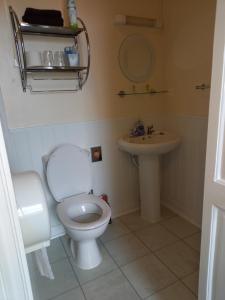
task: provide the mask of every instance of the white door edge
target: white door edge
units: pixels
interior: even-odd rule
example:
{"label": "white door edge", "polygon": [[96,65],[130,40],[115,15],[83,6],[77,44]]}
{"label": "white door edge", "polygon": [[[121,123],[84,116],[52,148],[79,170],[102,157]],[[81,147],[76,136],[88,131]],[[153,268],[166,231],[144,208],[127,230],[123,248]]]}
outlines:
{"label": "white door edge", "polygon": [[1,123],[0,124],[0,300],[32,300],[33,298],[29,274],[22,237],[17,211],[14,192],[5,145]]}
{"label": "white door edge", "polygon": [[225,166],[225,140],[224,136],[225,130],[225,44],[225,0],[217,0],[217,4],[215,28],[213,56],[213,62],[211,87],[209,113],[208,132],[205,179],[202,230],[201,255],[200,270],[199,289],[198,300],[224,300],[225,290],[224,280],[225,276]]}

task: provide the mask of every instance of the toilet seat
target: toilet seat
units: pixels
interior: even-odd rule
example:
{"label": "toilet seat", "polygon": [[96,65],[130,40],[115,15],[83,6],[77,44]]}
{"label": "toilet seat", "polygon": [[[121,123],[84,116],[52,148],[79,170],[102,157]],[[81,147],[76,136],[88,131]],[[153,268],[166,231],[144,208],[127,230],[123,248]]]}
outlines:
{"label": "toilet seat", "polygon": [[77,195],[83,193],[88,194],[92,188],[92,181],[90,159],[89,157],[90,153],[86,150],[82,149],[77,146],[69,144],[65,144],[56,148],[50,155],[47,163],[46,170],[46,176],[49,188],[54,198],[58,203],[69,197],[73,195]]}
{"label": "toilet seat", "polygon": [[[57,205],[57,210],[58,216],[61,221],[65,227],[76,230],[90,230],[95,229],[101,226],[106,223],[108,223],[111,216],[111,210],[109,206],[103,201],[98,197],[91,194],[81,194],[77,195],[64,199],[61,203]],[[99,218],[92,222],[82,223],[74,220],[81,215],[90,214],[92,213],[99,214]]]}

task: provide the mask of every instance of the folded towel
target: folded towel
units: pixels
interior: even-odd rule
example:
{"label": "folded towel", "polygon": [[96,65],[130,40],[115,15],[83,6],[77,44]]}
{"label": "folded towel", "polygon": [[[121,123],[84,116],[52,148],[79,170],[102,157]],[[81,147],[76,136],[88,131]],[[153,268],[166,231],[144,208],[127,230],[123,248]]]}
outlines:
{"label": "folded towel", "polygon": [[24,15],[22,18],[23,22],[25,22],[31,24],[41,25],[56,26],[63,26],[64,22],[61,12],[57,10],[45,10],[30,8],[26,8]]}

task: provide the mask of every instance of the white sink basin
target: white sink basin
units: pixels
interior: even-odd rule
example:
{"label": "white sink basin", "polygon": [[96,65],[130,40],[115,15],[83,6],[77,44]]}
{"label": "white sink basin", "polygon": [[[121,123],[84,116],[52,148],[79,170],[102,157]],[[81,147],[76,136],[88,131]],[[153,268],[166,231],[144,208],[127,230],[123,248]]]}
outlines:
{"label": "white sink basin", "polygon": [[119,148],[123,151],[127,152],[132,155],[138,155],[139,175],[140,194],[141,206],[141,216],[151,222],[156,222],[160,220],[160,155],[170,152],[178,146],[180,142],[180,138],[175,134],[165,131],[155,131],[152,135],[148,135],[137,137],[132,137],[126,136],[122,138],[118,141]]}
{"label": "white sink basin", "polygon": [[122,150],[134,155],[143,155],[160,154],[164,154],[173,150],[180,142],[180,138],[176,135],[172,133],[164,131],[157,131],[152,134],[153,135],[148,135],[137,137],[132,137],[126,136],[118,140],[119,148]]}

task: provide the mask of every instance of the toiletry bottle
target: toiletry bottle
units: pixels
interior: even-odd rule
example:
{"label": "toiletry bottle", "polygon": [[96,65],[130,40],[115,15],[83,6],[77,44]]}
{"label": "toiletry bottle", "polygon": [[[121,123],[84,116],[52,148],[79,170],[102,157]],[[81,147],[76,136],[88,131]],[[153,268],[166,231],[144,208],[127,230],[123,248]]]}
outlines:
{"label": "toiletry bottle", "polygon": [[68,16],[69,14],[70,27],[75,30],[78,26],[77,21],[77,14],[76,9],[75,0],[67,0]]}
{"label": "toiletry bottle", "polygon": [[141,136],[145,135],[145,129],[143,121],[139,120],[138,120],[135,127],[136,128],[135,132],[136,130],[136,134],[137,136]]}

